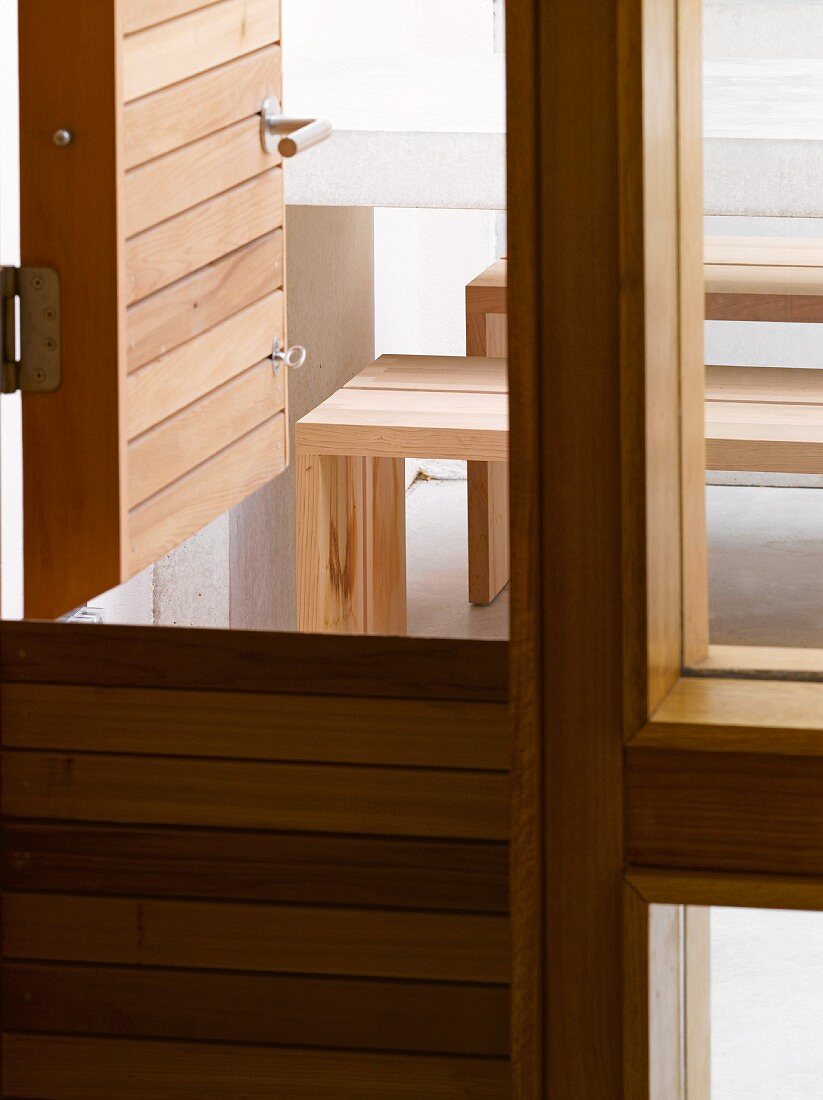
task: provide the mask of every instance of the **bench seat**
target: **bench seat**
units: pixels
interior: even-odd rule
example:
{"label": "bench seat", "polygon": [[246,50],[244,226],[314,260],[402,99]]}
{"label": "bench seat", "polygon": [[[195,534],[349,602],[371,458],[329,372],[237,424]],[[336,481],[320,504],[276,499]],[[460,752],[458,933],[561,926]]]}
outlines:
{"label": "bench seat", "polygon": [[708,367],[706,383],[706,421],[707,465],[709,469],[744,471],[823,474],[823,369]]}
{"label": "bench seat", "polygon": [[506,360],[416,356],[384,356],[301,420],[297,428],[297,450],[304,453],[382,457],[406,457],[500,461],[508,458],[508,408]]}
{"label": "bench seat", "polygon": [[485,569],[490,555],[489,537],[496,540],[490,549],[501,573],[508,577],[507,479],[508,439],[507,360],[500,358],[405,356],[387,355],[377,360],[296,424],[298,627],[306,631],[346,633],[405,634],[406,628],[405,515],[405,461],[406,457],[462,459],[472,466],[501,471],[504,483],[494,497],[500,512],[489,519],[488,499],[469,492],[469,599],[477,589],[471,578]]}

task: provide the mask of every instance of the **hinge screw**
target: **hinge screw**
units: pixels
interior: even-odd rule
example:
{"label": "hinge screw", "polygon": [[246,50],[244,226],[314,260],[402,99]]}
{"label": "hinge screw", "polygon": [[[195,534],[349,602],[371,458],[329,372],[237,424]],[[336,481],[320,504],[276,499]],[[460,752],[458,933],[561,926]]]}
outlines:
{"label": "hinge screw", "polygon": [[41,369],[37,369],[34,373],[34,378],[37,383],[42,383],[46,378],[45,371]]}
{"label": "hinge screw", "polygon": [[42,276],[37,275],[32,278],[32,288],[37,291],[39,291],[43,289],[45,285],[45,281]]}
{"label": "hinge screw", "polygon": [[47,307],[43,312],[44,319],[50,322],[55,320],[56,316],[55,310],[51,307]]}
{"label": "hinge screw", "polygon": [[44,342],[44,346],[45,350],[50,351],[54,351],[57,346],[57,341],[52,337],[48,337]]}

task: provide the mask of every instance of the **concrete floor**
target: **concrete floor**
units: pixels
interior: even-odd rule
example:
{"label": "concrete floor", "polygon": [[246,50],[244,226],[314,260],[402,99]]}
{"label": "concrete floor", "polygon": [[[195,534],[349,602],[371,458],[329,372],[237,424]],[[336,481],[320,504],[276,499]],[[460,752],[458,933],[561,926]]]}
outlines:
{"label": "concrete floor", "polygon": [[[712,486],[707,491],[710,574],[711,638],[717,644],[823,647],[823,490],[811,488]],[[823,1097],[823,1082],[819,1096]]]}
{"label": "concrete floor", "polygon": [[[709,541],[711,625],[712,641],[721,644],[823,647],[823,489],[734,486],[710,486],[707,491]],[[490,607],[474,607],[467,602],[466,481],[415,481],[407,496],[409,628],[412,635],[495,639],[508,637],[509,608],[507,588]]]}
{"label": "concrete floor", "polygon": [[417,480],[407,493],[407,577],[409,633],[417,636],[492,639],[508,638],[509,620],[508,588],[488,607],[477,607],[468,603],[467,525],[466,480]]}

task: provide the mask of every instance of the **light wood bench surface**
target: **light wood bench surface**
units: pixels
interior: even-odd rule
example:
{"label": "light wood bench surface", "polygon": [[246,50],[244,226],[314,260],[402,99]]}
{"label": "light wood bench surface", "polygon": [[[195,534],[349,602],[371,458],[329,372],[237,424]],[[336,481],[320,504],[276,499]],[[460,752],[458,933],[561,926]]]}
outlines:
{"label": "light wood bench surface", "polygon": [[[763,321],[790,323],[823,323],[823,238],[707,237],[705,243],[706,318],[710,320]],[[469,317],[507,314],[507,261],[500,259],[467,286],[467,313]],[[477,328],[482,322],[470,321]]]}
{"label": "light wood bench surface", "polygon": [[[405,508],[405,458],[414,457],[458,459],[506,470],[508,455],[508,410],[507,361],[501,358],[390,356],[383,356],[296,424],[298,625],[300,630],[342,633],[404,634],[406,629]],[[474,514],[469,506],[469,573],[489,555],[483,528],[484,512]],[[498,552],[507,554],[507,527],[496,522],[494,533],[506,543]]]}
{"label": "light wood bench surface", "polygon": [[711,469],[823,474],[823,369],[715,367],[707,368],[706,410],[707,467]]}

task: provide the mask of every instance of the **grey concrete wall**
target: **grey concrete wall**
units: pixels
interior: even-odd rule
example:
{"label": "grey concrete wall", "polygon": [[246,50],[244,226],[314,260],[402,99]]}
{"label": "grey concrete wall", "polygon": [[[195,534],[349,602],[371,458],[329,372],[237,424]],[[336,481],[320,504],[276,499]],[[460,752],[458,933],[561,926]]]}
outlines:
{"label": "grey concrete wall", "polygon": [[[371,208],[288,207],[287,288],[289,343],[302,344],[309,350],[305,367],[289,375],[290,441],[293,449],[294,423],[370,363],[374,355],[374,217]],[[293,630],[296,624],[295,554],[295,474],[293,461],[286,472],[231,512],[229,522],[230,623],[232,627],[271,630]]]}

